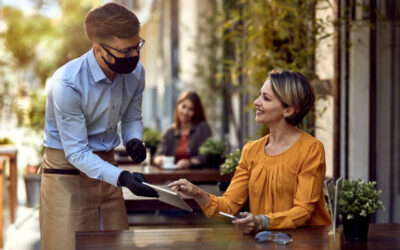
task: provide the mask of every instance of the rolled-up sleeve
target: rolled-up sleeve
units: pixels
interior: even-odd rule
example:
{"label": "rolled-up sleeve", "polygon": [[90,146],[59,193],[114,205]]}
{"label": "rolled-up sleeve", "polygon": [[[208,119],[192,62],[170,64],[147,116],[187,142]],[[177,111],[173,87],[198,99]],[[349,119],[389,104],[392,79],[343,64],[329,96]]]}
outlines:
{"label": "rolled-up sleeve", "polygon": [[53,97],[55,118],[61,141],[67,161],[91,178],[93,178],[101,180],[116,186],[119,175],[122,170],[103,160],[95,154],[89,149],[87,128],[84,114],[81,108],[81,96],[80,92],[72,87],[72,84],[60,81],[55,81],[51,93]]}

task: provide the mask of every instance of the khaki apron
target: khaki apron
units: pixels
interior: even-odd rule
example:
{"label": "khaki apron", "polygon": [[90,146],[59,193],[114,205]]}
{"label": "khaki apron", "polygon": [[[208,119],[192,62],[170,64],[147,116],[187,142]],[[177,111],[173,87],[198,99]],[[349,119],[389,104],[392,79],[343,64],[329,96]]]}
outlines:
{"label": "khaki apron", "polygon": [[[99,219],[99,210],[101,210],[103,225],[104,230],[125,230],[129,228],[128,225],[127,214],[122,193],[122,189],[102,181],[90,178],[80,171],[79,175],[42,173],[40,197],[40,208],[39,212],[42,250],[70,250],[75,249],[75,231],[96,231],[100,230]],[[42,168],[55,169],[63,169],[76,170],[76,168],[65,159],[64,151],[50,148],[46,148],[45,150]],[[113,151],[108,152],[95,153],[104,160],[115,165]]]}

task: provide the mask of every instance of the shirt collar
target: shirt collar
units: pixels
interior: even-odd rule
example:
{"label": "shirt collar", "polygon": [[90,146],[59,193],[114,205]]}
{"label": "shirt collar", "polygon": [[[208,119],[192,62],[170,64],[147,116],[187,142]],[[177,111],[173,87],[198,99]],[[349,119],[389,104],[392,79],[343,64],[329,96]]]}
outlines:
{"label": "shirt collar", "polygon": [[94,81],[97,83],[103,80],[108,83],[109,82],[108,79],[101,68],[97,61],[94,53],[93,48],[89,51],[88,56],[88,61],[89,67],[93,76]]}

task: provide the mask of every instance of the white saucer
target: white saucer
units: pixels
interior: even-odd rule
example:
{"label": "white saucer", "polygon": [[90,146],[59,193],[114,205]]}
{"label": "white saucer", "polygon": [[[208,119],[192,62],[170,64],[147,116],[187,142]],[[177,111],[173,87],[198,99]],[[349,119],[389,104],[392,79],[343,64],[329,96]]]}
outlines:
{"label": "white saucer", "polygon": [[161,167],[162,169],[166,169],[170,170],[177,169],[177,166],[175,165],[162,165]]}

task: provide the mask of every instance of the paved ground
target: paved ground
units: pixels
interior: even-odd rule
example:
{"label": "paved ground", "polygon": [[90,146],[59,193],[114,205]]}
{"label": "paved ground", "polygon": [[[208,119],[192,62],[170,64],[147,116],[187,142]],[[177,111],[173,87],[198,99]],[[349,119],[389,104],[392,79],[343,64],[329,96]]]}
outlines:
{"label": "paved ground", "polygon": [[21,206],[18,209],[18,215],[16,223],[8,228],[5,238],[5,243],[4,250],[40,250],[40,238],[39,221],[38,210]]}
{"label": "paved ground", "polygon": [[26,207],[26,197],[25,184],[23,179],[19,177],[18,182],[18,203],[16,223],[9,226],[5,234],[5,241],[4,250],[40,250],[40,239],[39,218],[39,214],[37,209]]}
{"label": "paved ground", "polygon": [[5,243],[3,249],[8,250],[35,250],[40,249],[40,236],[38,211],[31,208],[26,207],[26,195],[25,184],[23,178],[27,164],[36,164],[41,161],[38,152],[41,148],[43,135],[33,133],[29,130],[23,127],[18,127],[16,124],[15,117],[4,116],[0,111],[0,138],[8,137],[13,141],[18,149],[18,185],[17,190],[18,204],[16,222],[15,224],[8,227],[5,233]]}

